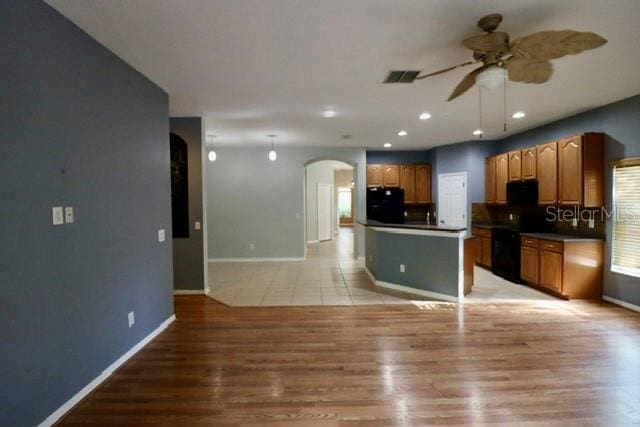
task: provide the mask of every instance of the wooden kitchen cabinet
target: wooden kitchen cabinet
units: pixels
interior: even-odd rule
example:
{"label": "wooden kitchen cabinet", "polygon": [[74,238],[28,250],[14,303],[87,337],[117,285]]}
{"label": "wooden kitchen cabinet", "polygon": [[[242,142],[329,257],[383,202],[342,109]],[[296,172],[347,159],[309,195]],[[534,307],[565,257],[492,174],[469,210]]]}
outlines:
{"label": "wooden kitchen cabinet", "polygon": [[383,186],[390,187],[400,187],[400,165],[383,165],[383,173],[382,182]]}
{"label": "wooden kitchen cabinet", "polygon": [[538,283],[539,259],[538,250],[539,249],[525,246],[521,246],[521,269],[520,273],[521,279],[528,283],[537,285]]}
{"label": "wooden kitchen cabinet", "polygon": [[554,252],[547,250],[540,250],[539,254],[540,276],[538,285],[556,292],[561,292],[562,276],[562,261],[563,255],[560,253]]}
{"label": "wooden kitchen cabinet", "polygon": [[383,185],[383,174],[382,165],[367,165],[367,186],[372,187],[377,187]]}
{"label": "wooden kitchen cabinet", "polygon": [[604,203],[604,138],[602,134],[590,133],[558,140],[558,204],[563,205],[577,205],[587,207],[601,207]]}
{"label": "wooden kitchen cabinet", "polygon": [[537,159],[538,195],[538,203],[541,205],[557,204],[557,141],[545,144],[536,147]]}
{"label": "wooden kitchen cabinet", "polygon": [[490,204],[496,203],[496,157],[489,157],[485,159],[485,203]]}
{"label": "wooden kitchen cabinet", "polygon": [[415,170],[415,201],[418,203],[432,203],[431,175],[431,165],[427,164],[422,165],[416,165]]}
{"label": "wooden kitchen cabinet", "polygon": [[496,156],[496,197],[495,204],[507,204],[507,194],[506,187],[509,180],[509,157],[507,153]]}
{"label": "wooden kitchen cabinet", "polygon": [[600,299],[602,291],[603,253],[604,242],[596,240],[571,240],[563,242],[540,239],[522,236],[521,241],[521,279],[529,285],[567,299]]}
{"label": "wooden kitchen cabinet", "polygon": [[475,262],[479,265],[487,268],[491,268],[492,249],[491,236],[491,229],[482,228],[478,227],[472,227],[472,235],[477,239],[476,247]]}
{"label": "wooden kitchen cabinet", "polygon": [[514,151],[508,153],[508,181],[518,181],[522,179],[522,151],[518,150]]}
{"label": "wooden kitchen cabinet", "polygon": [[404,197],[405,203],[416,203],[416,190],[415,192],[416,184],[416,169],[415,165],[400,165],[400,186],[404,191]]}
{"label": "wooden kitchen cabinet", "polygon": [[522,161],[521,174],[523,180],[536,179],[537,177],[536,167],[537,159],[537,152],[535,147],[530,147],[522,150]]}

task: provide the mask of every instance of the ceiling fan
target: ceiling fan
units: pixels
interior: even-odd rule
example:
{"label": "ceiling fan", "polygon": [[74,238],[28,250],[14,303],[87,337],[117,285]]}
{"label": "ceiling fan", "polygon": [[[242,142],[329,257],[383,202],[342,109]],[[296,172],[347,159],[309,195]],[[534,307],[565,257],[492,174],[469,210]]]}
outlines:
{"label": "ceiling fan", "polygon": [[473,52],[473,60],[437,71],[422,75],[414,71],[399,71],[404,74],[393,76],[393,70],[384,82],[408,82],[434,76],[459,68],[478,63],[483,63],[480,67],[468,73],[452,92],[447,101],[455,99],[467,91],[477,82],[482,86],[490,89],[499,86],[507,78],[512,81],[538,84],[547,82],[553,74],[553,68],[550,60],[596,48],[605,44],[607,40],[595,33],[570,30],[536,32],[530,35],[517,38],[512,41],[507,33],[496,30],[503,19],[502,14],[490,14],[480,19],[476,24],[485,34],[470,37],[463,40],[462,44]]}

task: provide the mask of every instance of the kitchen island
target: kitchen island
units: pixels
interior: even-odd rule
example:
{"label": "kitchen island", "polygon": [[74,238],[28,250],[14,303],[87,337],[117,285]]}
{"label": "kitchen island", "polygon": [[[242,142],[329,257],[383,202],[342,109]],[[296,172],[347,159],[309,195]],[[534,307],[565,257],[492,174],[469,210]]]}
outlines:
{"label": "kitchen island", "polygon": [[398,290],[445,301],[460,302],[464,300],[464,280],[465,276],[464,259],[464,242],[467,237],[466,228],[446,227],[421,223],[390,224],[373,221],[358,222],[366,228],[365,261],[367,272],[376,285],[385,288]]}

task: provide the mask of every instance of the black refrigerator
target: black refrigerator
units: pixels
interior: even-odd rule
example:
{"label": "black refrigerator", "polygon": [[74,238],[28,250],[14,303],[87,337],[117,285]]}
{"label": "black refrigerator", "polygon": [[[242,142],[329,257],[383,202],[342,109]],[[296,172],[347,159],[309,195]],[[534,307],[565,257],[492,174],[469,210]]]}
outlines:
{"label": "black refrigerator", "polygon": [[391,223],[400,224],[404,223],[404,213],[405,209],[404,200],[404,190],[397,187],[373,187],[367,189],[367,219],[387,223]]}

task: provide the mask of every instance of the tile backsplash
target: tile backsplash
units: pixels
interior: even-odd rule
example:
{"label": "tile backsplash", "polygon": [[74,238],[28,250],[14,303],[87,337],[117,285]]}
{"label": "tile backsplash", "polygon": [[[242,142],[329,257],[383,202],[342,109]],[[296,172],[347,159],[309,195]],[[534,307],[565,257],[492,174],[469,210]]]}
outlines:
{"label": "tile backsplash", "polygon": [[[605,220],[601,213],[601,209],[578,209],[570,207],[563,208],[542,206],[530,207],[511,206],[501,205],[488,205],[484,203],[472,203],[472,223],[483,224],[512,225],[517,225],[520,217],[523,213],[532,214],[537,214],[545,217],[552,225],[553,232],[574,235],[588,236],[604,238],[605,234]],[[590,229],[588,218],[593,218],[594,227]],[[573,227],[572,220],[574,217],[578,217],[577,225]]]}

